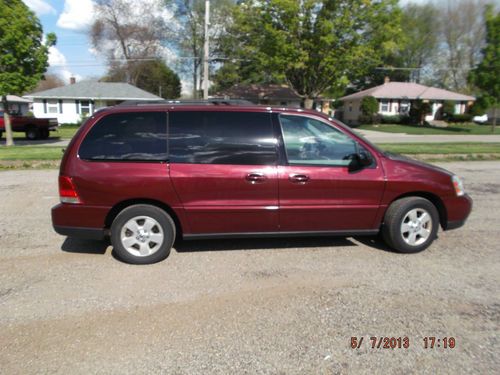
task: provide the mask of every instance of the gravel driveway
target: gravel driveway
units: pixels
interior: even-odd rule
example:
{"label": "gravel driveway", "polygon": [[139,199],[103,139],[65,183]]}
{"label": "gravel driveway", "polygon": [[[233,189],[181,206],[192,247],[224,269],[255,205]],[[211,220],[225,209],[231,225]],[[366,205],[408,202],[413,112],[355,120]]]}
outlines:
{"label": "gravel driveway", "polygon": [[[64,239],[52,232],[49,211],[57,201],[56,171],[22,171],[0,172],[0,374],[11,374],[308,374],[497,373],[500,366],[499,324],[500,316],[500,162],[443,163],[446,168],[465,177],[466,187],[474,199],[475,207],[466,227],[441,234],[437,242],[425,252],[413,255],[401,255],[390,252],[376,239],[347,238],[204,241],[179,243],[166,261],[150,266],[129,266],[114,259],[110,247],[102,243]],[[409,338],[409,348],[372,349],[370,337]],[[424,349],[425,336],[455,338],[455,349],[439,347]],[[359,349],[351,349],[351,337],[364,338]]]}

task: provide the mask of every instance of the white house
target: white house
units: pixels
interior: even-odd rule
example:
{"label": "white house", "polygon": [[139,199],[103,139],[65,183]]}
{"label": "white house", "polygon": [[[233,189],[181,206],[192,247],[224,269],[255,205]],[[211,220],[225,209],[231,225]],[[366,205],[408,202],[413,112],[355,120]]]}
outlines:
{"label": "white house", "polygon": [[[31,100],[27,99],[14,95],[7,95],[7,99],[9,110],[11,114],[16,114],[25,115],[29,112],[29,108],[31,103]],[[0,110],[3,111],[3,102],[2,104],[0,100]]]}
{"label": "white house", "polygon": [[36,118],[57,118],[60,124],[67,123],[77,123],[94,113],[97,109],[118,104],[124,101],[150,101],[163,100],[161,98],[127,83],[85,81],[65,86],[28,94],[23,97],[33,100],[33,113]]}
{"label": "white house", "polygon": [[426,117],[427,122],[439,118],[440,109],[445,101],[453,101],[455,104],[455,114],[463,114],[470,105],[475,101],[474,97],[438,88],[430,87],[415,83],[401,82],[387,82],[381,85],[340,98],[343,103],[343,120],[349,124],[356,124],[361,114],[360,106],[363,98],[367,96],[373,96],[379,101],[379,114],[385,116],[391,116],[408,114],[413,101],[420,100],[431,103],[432,113]]}

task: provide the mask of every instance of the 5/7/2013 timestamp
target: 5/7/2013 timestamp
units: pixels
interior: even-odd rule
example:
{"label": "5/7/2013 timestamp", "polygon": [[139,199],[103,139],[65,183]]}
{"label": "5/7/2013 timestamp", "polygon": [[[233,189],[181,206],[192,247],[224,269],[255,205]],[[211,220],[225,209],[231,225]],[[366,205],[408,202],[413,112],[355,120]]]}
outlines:
{"label": "5/7/2013 timestamp", "polygon": [[[370,349],[408,349],[410,346],[410,341],[409,337],[375,337],[371,336],[366,341]],[[454,349],[456,346],[456,341],[454,337],[442,337],[442,338],[431,336],[422,337],[422,340],[416,340],[421,342],[424,349],[434,349],[438,348],[449,349]],[[364,339],[363,335],[359,337],[355,336],[351,338],[350,345],[352,349],[360,349],[363,345]]]}

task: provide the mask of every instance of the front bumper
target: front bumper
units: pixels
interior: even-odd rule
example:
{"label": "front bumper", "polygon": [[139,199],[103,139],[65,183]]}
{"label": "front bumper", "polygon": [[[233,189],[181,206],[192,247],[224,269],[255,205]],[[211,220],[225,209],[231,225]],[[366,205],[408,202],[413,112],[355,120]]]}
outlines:
{"label": "front bumper", "polygon": [[455,197],[451,199],[445,201],[445,205],[447,210],[447,215],[448,219],[445,226],[442,228],[445,230],[450,230],[459,228],[464,225],[472,210],[473,204],[472,198],[466,194],[459,197]]}

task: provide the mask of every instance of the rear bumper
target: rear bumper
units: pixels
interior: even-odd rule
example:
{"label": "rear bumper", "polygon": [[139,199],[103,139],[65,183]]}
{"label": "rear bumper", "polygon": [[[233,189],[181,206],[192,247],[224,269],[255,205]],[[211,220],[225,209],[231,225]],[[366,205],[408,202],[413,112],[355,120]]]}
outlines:
{"label": "rear bumper", "polygon": [[449,230],[456,229],[462,227],[465,223],[471,212],[473,204],[471,197],[466,194],[463,196],[454,198],[446,201],[446,206],[448,214],[448,220],[445,227],[442,229]]}
{"label": "rear bumper", "polygon": [[105,219],[109,211],[109,207],[91,206],[61,203],[53,207],[51,212],[53,229],[59,234],[70,237],[89,239],[103,239],[107,236],[108,232],[105,228]]}

